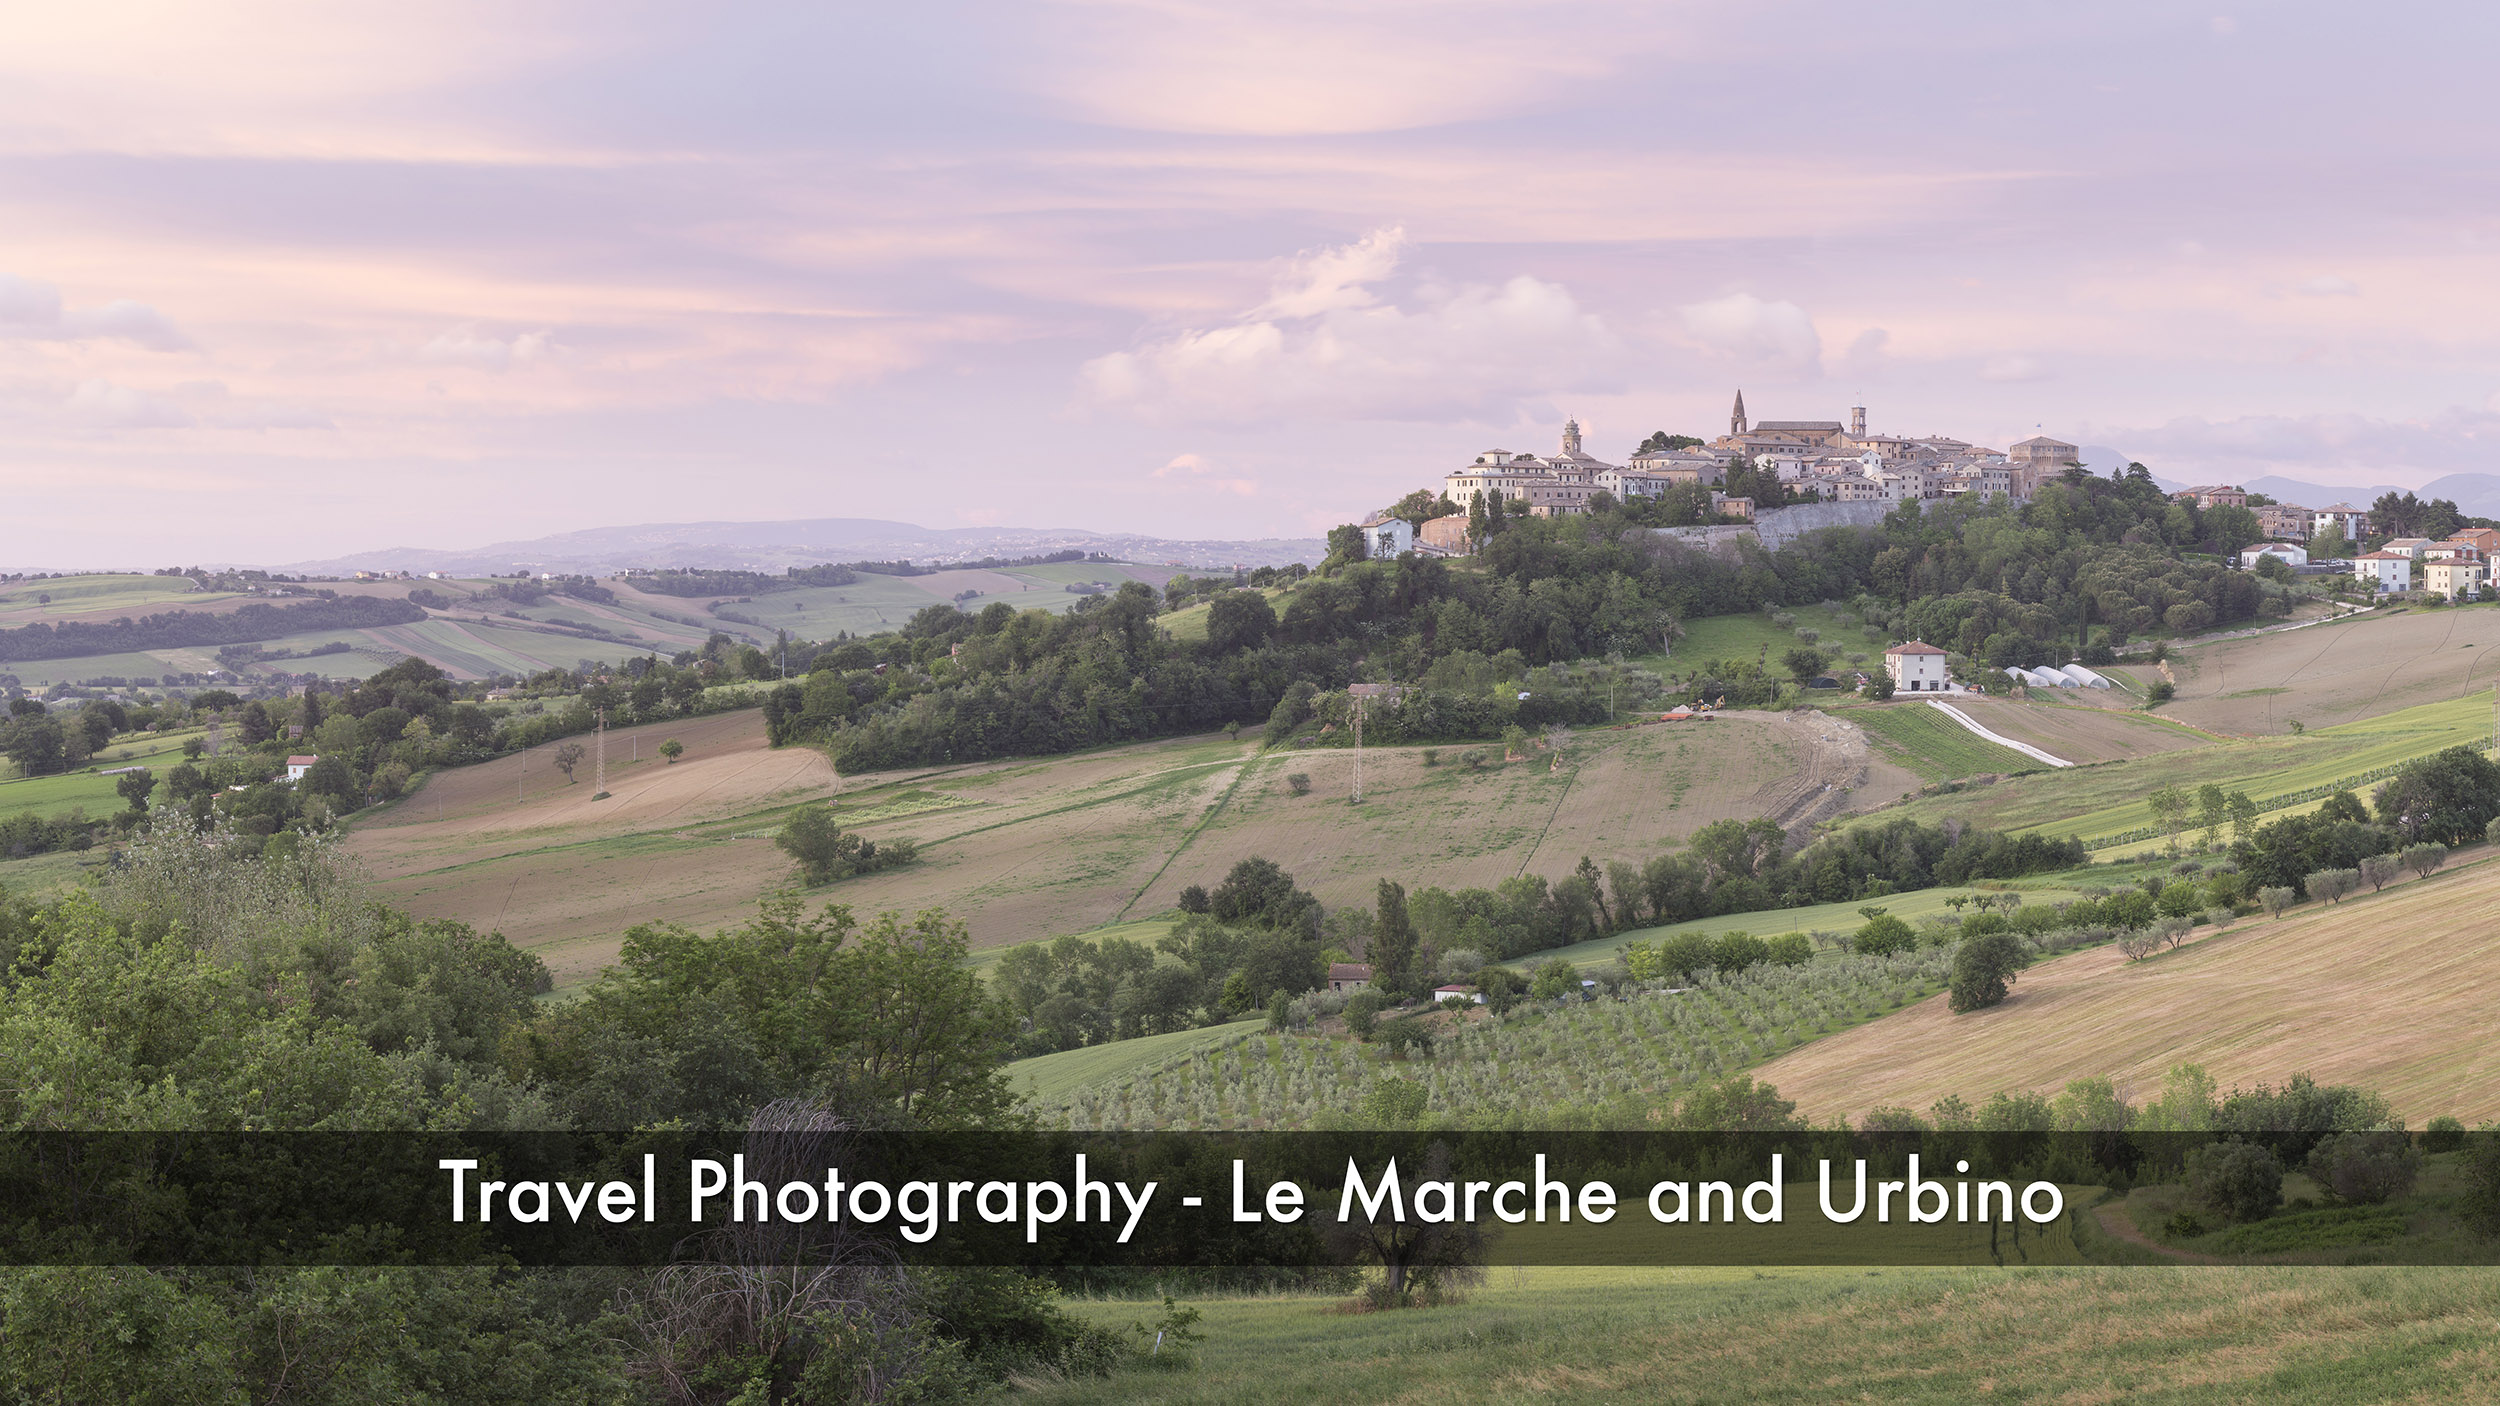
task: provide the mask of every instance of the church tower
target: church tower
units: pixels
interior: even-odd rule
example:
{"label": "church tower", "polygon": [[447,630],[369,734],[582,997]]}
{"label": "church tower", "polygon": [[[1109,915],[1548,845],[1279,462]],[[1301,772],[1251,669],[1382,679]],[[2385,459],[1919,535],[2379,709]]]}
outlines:
{"label": "church tower", "polygon": [[1864,440],[1866,433],[1866,411],[1863,405],[1851,406],[1851,425],[1850,434],[1853,439]]}
{"label": "church tower", "polygon": [[1736,393],[1731,420],[1731,436],[1741,436],[1747,433],[1747,417],[1742,397],[1741,388]]}
{"label": "church tower", "polygon": [[1576,457],[1580,455],[1582,441],[1581,430],[1575,418],[1569,418],[1562,430],[1561,453],[1566,458]]}

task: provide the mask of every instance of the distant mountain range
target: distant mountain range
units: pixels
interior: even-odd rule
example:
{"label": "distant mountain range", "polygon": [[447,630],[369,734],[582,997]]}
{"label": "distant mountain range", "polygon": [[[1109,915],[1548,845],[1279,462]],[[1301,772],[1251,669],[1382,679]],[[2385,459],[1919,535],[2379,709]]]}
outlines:
{"label": "distant mountain range", "polygon": [[358,570],[478,575],[522,571],[605,575],[627,567],[691,567],[772,571],[832,561],[907,559],[924,564],[1021,557],[1074,549],[1130,561],[1204,568],[1319,563],[1326,551],[1320,539],[1182,540],[1074,529],[976,528],[934,529],[907,523],[872,519],[818,519],[780,522],[716,522],[651,524],[597,528],[459,550],[399,547],[274,567],[293,574],[342,575]]}
{"label": "distant mountain range", "polygon": [[2411,491],[2423,500],[2450,499],[2468,516],[2500,518],[2500,475],[2461,473],[2444,476],[2416,489],[2408,490],[2395,485],[2344,486],[2324,485],[2272,476],[2247,480],[2243,486],[2253,492],[2262,492],[2281,502],[2293,502],[2310,507],[2324,507],[2342,500],[2364,509],[2382,493]]}

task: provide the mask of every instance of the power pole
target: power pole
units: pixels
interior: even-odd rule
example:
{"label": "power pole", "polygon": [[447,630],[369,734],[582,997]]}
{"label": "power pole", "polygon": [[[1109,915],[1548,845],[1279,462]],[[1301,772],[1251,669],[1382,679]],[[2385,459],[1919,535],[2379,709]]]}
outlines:
{"label": "power pole", "polygon": [[1364,713],[1364,696],[1356,692],[1352,695],[1354,734],[1354,772],[1352,804],[1360,804],[1362,800],[1363,770],[1362,730]]}
{"label": "power pole", "polygon": [[525,784],[527,747],[519,755],[520,767],[516,777],[516,805],[525,802]]}
{"label": "power pole", "polygon": [[597,713],[597,725],[595,730],[596,748],[596,768],[595,793],[605,793],[604,767],[605,711],[603,707]]}

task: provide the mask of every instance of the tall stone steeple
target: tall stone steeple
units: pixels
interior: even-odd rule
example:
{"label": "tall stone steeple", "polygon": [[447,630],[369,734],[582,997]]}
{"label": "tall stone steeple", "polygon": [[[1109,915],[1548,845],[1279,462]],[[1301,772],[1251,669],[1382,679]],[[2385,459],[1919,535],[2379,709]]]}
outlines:
{"label": "tall stone steeple", "polygon": [[1740,388],[1736,393],[1731,420],[1731,435],[1740,436],[1747,432],[1747,416]]}
{"label": "tall stone steeple", "polygon": [[1562,430],[1561,450],[1564,457],[1573,457],[1580,454],[1582,441],[1581,430],[1575,418],[1569,418]]}

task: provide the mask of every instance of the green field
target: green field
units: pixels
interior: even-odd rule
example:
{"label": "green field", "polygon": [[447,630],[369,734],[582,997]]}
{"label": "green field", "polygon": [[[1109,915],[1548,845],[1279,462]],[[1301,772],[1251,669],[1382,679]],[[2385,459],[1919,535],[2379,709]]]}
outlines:
{"label": "green field", "polygon": [[1057,1098],[1074,1089],[1138,1073],[1169,1058],[1253,1032],[1264,1023],[1260,1018],[1103,1044],[1013,1061],[1004,1067],[1011,1087],[1019,1094],[1041,1099]]}
{"label": "green field", "polygon": [[[1485,1401],[1559,1403],[1852,1401],[1927,1402],[2015,1401],[2189,1403],[2464,1401],[2500,1396],[2500,1362],[2490,1350],[2491,1324],[2500,1312],[2500,1272],[2486,1269],[2145,1268],[1819,1269],[1498,1268],[1461,1304],[1433,1309],[1349,1314],[1339,1300],[1307,1295],[1199,1299],[1205,1340],[1188,1364],[1037,1384],[1018,1395],[1041,1406],[1373,1401]],[[1157,1316],[1145,1303],[1074,1300],[1074,1311],[1113,1326]]]}
{"label": "green field", "polygon": [[1817,648],[1847,656],[1864,652],[1879,666],[1881,651],[1889,641],[1869,639],[1861,627],[1843,623],[1836,612],[1819,605],[1793,607],[1786,612],[1796,619],[1796,627],[1782,627],[1762,612],[1698,618],[1683,622],[1685,632],[1668,657],[1651,653],[1634,661],[1643,667],[1677,673],[1691,672],[1708,660],[1763,661],[1778,677],[1787,677],[1779,659],[1786,650],[1805,644],[1793,630],[1806,629],[1818,632]]}
{"label": "green field", "polygon": [[1935,708],[1917,704],[1849,707],[1835,712],[1864,729],[1880,755],[1928,781],[1939,781],[1987,773],[2001,774],[2042,769],[2045,763],[1977,736]]}
{"label": "green field", "polygon": [[18,582],[0,588],[0,627],[19,625],[32,620],[99,611],[126,612],[135,616],[176,607],[198,608],[249,597],[230,592],[201,593],[193,589],[190,579],[134,574],[102,574]]}
{"label": "green field", "polygon": [[[200,729],[162,733],[128,734],[108,744],[103,752],[76,771],[38,777],[0,780],[0,818],[30,812],[52,817],[76,807],[83,807],[90,818],[99,818],[126,805],[115,790],[120,777],[98,774],[102,769],[144,764],[159,771],[180,762],[183,742],[205,735]],[[14,778],[14,766],[0,762],[0,771]]]}
{"label": "green field", "polygon": [[2494,711],[2488,695],[2427,704],[2294,737],[2253,738],[2151,757],[2017,776],[1994,786],[1911,800],[1883,815],[1905,814],[1931,822],[1952,816],[2004,830],[2036,829],[2052,836],[2102,837],[2154,825],[2148,794],[2173,784],[2191,790],[2208,782],[2244,791],[2257,801],[2339,782],[2457,745],[2489,746]]}
{"label": "green field", "polygon": [[[2033,879],[1979,887],[1932,888],[1873,899],[1724,915],[1680,924],[1624,931],[1610,936],[1515,959],[1510,965],[1524,968],[1559,958],[1584,969],[1611,962],[1622,945],[1633,940],[1655,941],[1680,932],[1703,931],[1715,936],[1727,932],[1745,932],[1764,939],[1794,932],[1852,933],[1868,921],[1858,910],[1873,905],[1914,924],[1925,917],[1953,914],[1948,900],[2010,890],[2022,892],[2026,904],[2056,903],[2080,897],[2080,891],[2053,880]],[[2095,882],[2113,882],[2100,878],[2095,870]]]}

